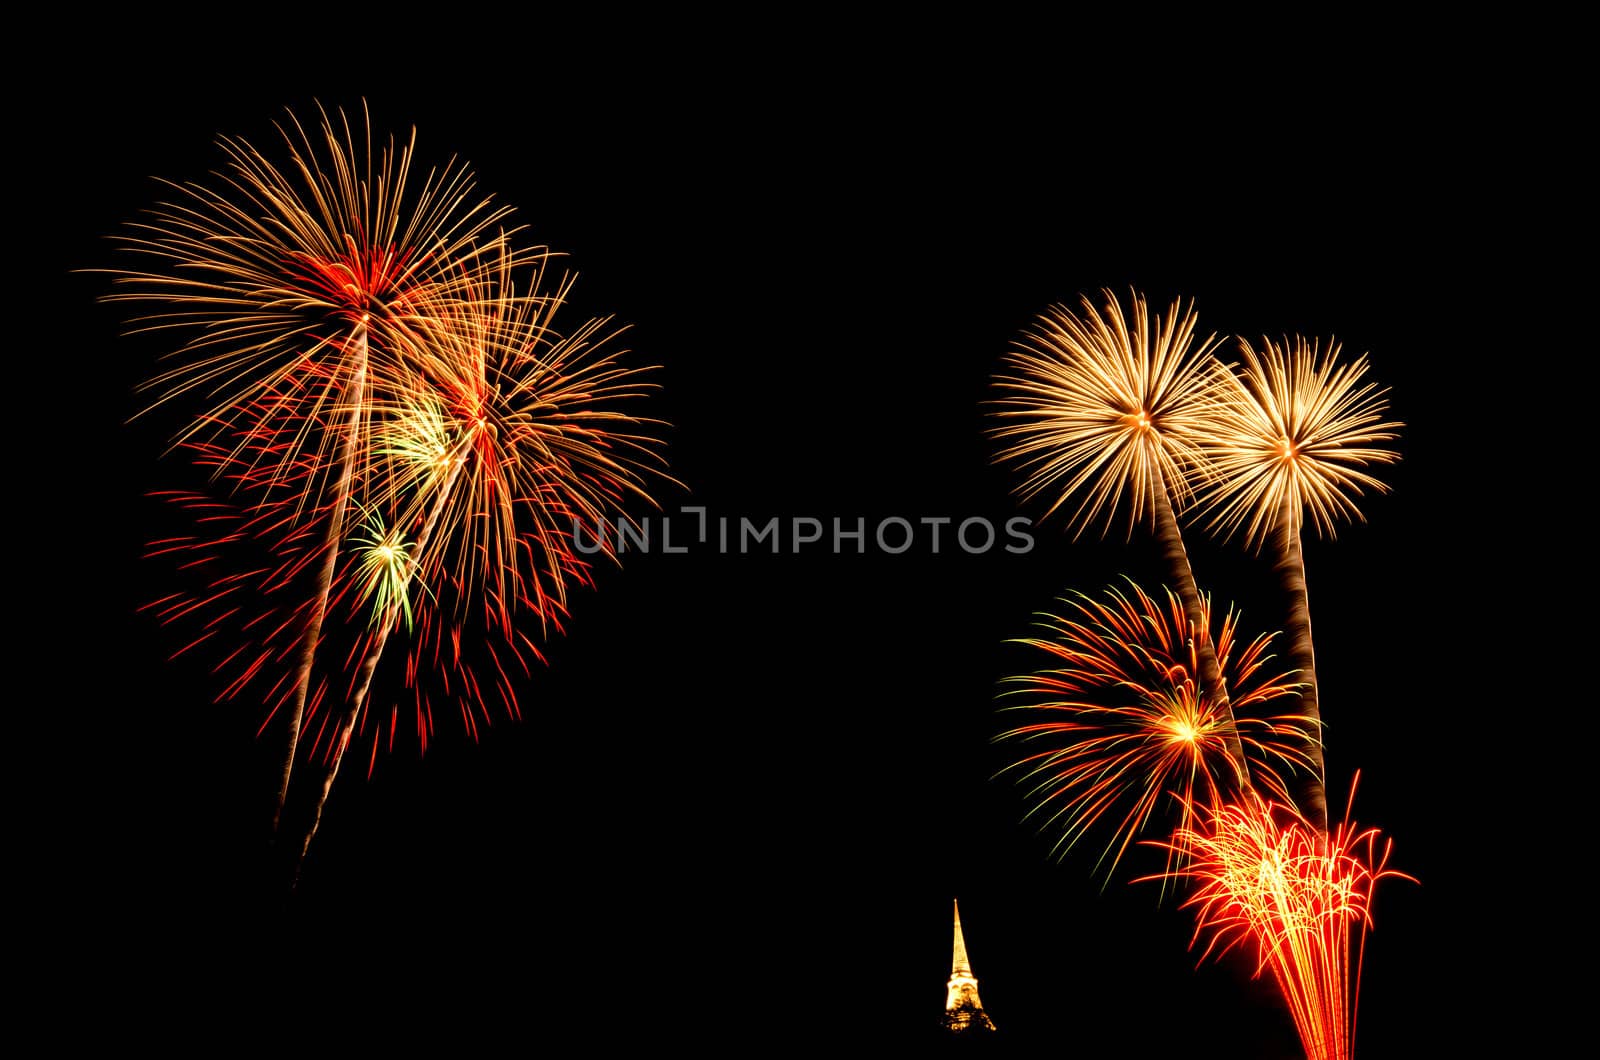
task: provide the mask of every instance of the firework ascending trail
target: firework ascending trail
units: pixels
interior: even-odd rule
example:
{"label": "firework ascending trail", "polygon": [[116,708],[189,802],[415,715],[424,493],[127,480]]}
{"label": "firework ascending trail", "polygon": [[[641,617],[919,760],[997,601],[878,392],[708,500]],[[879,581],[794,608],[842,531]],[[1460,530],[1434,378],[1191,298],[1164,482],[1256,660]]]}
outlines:
{"label": "firework ascending trail", "polygon": [[[540,653],[517,619],[534,617],[544,634],[560,630],[570,584],[589,581],[589,562],[572,547],[573,523],[602,524],[630,501],[650,502],[644,480],[662,472],[652,422],[634,417],[631,402],[653,389],[623,357],[607,320],[592,320],[562,336],[551,325],[572,281],[544,282],[545,248],[520,249],[500,226],[510,212],[474,195],[469,173],[455,163],[417,178],[411,142],[374,144],[369,127],[323,111],[320,132],[310,133],[291,115],[280,129],[289,160],[281,167],[244,141],[223,141],[229,165],[209,184],[172,185],[175,195],[120,240],[141,263],[118,274],[114,300],[148,305],[134,330],[175,336],[174,365],[147,385],[161,394],[151,408],[182,398],[201,408],[173,445],[211,472],[230,497],[174,496],[200,518],[196,535],[155,544],[208,576],[199,593],[171,595],[152,606],[165,622],[203,618],[201,640],[238,636],[217,668],[230,674],[221,699],[259,691],[273,716],[286,715],[288,740],[273,826],[281,814],[298,757],[316,756],[326,767],[306,842],[351,739],[370,731],[375,756],[386,721],[391,746],[400,717],[396,708],[368,723],[372,684],[391,641],[403,644],[404,685],[415,693],[418,742],[425,747],[434,725],[427,685],[442,685],[474,733],[492,698],[517,715],[511,674]],[[247,553],[246,564],[228,569],[217,553]]]}
{"label": "firework ascending trail", "polygon": [[1314,826],[1326,828],[1328,820],[1321,741],[1321,717],[1300,531],[1307,512],[1314,527],[1332,537],[1339,517],[1363,518],[1353,499],[1367,489],[1384,493],[1388,486],[1359,468],[1397,460],[1399,455],[1381,444],[1395,440],[1400,423],[1386,421],[1385,390],[1363,380],[1367,365],[1364,357],[1341,365],[1337,343],[1320,353],[1318,344],[1297,336],[1292,342],[1264,342],[1261,353],[1241,340],[1242,362],[1224,392],[1226,399],[1206,428],[1205,444],[1215,473],[1204,500],[1213,528],[1243,537],[1258,549],[1270,535],[1277,543],[1276,568],[1289,599],[1288,631],[1290,659],[1298,672],[1303,713],[1309,718],[1311,737],[1305,748],[1315,765],[1301,788],[1299,806]]}
{"label": "firework ascending trail", "polygon": [[1372,926],[1372,896],[1377,882],[1386,877],[1416,880],[1387,867],[1391,845],[1375,829],[1359,830],[1347,820],[1326,831],[1290,810],[1249,793],[1241,801],[1201,813],[1164,845],[1182,866],[1168,875],[1191,879],[1196,889],[1186,903],[1197,914],[1196,941],[1207,939],[1203,956],[1218,955],[1237,947],[1253,949],[1260,970],[1270,969],[1287,1003],[1306,1054],[1312,1060],[1346,1060],[1352,1055],[1365,931]]}
{"label": "firework ascending trail", "polygon": [[995,402],[1002,424],[991,433],[1007,444],[998,458],[1018,463],[1026,476],[1020,491],[1025,498],[1045,493],[1052,498],[1047,515],[1081,494],[1071,522],[1079,532],[1102,519],[1108,528],[1125,509],[1129,534],[1141,521],[1151,521],[1191,626],[1199,632],[1199,682],[1225,720],[1223,741],[1235,774],[1231,784],[1248,789],[1250,775],[1228,694],[1174,510],[1193,498],[1193,487],[1207,472],[1201,443],[1224,381],[1212,356],[1215,337],[1195,342],[1196,314],[1177,301],[1152,323],[1143,295],[1133,294],[1131,314],[1126,314],[1114,294],[1107,289],[1103,311],[1085,296],[1078,314],[1060,305],[1047,310],[1006,359],[1013,374],[998,376],[995,384],[1006,395]]}
{"label": "firework ascending trail", "polygon": [[[1229,724],[1214,701],[1198,686],[1198,638],[1179,599],[1169,591],[1160,603],[1135,585],[1130,595],[1112,587],[1101,597],[1075,596],[1068,617],[1041,616],[1044,635],[1020,641],[1050,654],[1051,668],[1009,680],[1006,711],[1021,711],[1041,719],[1003,732],[997,739],[1020,739],[1046,747],[1011,766],[1031,788],[1035,815],[1048,815],[1045,824],[1061,826],[1056,852],[1063,853],[1104,820],[1111,834],[1100,860],[1110,874],[1130,844],[1154,818],[1165,821],[1169,809],[1177,808],[1186,826],[1197,808],[1213,807],[1232,782],[1224,739]],[[1227,614],[1215,639],[1218,660],[1232,691],[1241,736],[1256,784],[1284,798],[1284,773],[1309,766],[1302,750],[1306,732],[1297,716],[1261,716],[1262,708],[1293,693],[1293,683],[1267,669],[1270,634],[1239,645],[1235,613]]]}

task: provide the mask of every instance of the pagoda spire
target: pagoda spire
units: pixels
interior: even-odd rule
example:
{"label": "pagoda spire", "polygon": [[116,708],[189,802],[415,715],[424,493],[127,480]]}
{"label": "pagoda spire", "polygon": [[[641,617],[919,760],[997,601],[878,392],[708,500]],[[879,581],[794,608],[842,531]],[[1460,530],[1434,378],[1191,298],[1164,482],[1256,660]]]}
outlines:
{"label": "pagoda spire", "polygon": [[954,938],[952,968],[952,976],[962,975],[968,977],[972,975],[970,963],[966,951],[959,912],[959,900],[954,902]]}
{"label": "pagoda spire", "polygon": [[954,905],[952,971],[947,987],[947,998],[943,1024],[950,1032],[961,1033],[972,1031],[995,1031],[994,1023],[984,1010],[978,994],[978,982],[972,971],[966,948],[959,912],[959,904],[957,900]]}

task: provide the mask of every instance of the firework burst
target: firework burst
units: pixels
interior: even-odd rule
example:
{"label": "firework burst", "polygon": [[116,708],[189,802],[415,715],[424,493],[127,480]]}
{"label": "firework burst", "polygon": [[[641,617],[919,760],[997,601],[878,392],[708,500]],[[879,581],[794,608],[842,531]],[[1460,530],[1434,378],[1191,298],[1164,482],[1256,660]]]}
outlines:
{"label": "firework burst", "polygon": [[517,716],[514,676],[540,654],[520,620],[531,615],[545,635],[561,630],[570,585],[590,582],[590,562],[573,545],[574,522],[601,523],[635,500],[651,504],[646,480],[664,474],[652,421],[634,417],[631,402],[653,390],[604,318],[558,333],[553,322],[573,280],[546,281],[547,249],[520,249],[501,226],[509,211],[474,195],[471,176],[455,162],[419,177],[411,141],[375,143],[368,125],[322,111],[320,131],[312,134],[291,114],[280,129],[288,164],[278,165],[244,141],[222,141],[228,163],[211,184],[172,185],[175,195],[119,240],[140,264],[118,274],[111,300],[147,306],[133,329],[174,337],[173,365],[150,383],[159,406],[183,397],[201,408],[173,445],[209,471],[224,495],[172,495],[197,518],[195,534],[155,544],[204,580],[198,591],[170,596],[151,606],[165,622],[204,621],[198,642],[239,638],[217,667],[228,674],[221,699],[258,694],[290,732],[277,801],[281,814],[300,752],[324,765],[306,845],[348,747],[361,735],[392,747],[401,712],[372,712],[372,690],[381,666],[414,695],[418,740],[425,747],[434,727],[431,687],[457,703],[470,732],[489,721],[491,700]]}
{"label": "firework burst", "polygon": [[1328,819],[1321,740],[1321,712],[1301,540],[1302,523],[1308,518],[1318,530],[1332,537],[1339,518],[1363,518],[1353,499],[1365,491],[1385,492],[1388,486],[1360,469],[1397,460],[1399,455],[1382,444],[1395,440],[1400,423],[1386,420],[1385,390],[1365,380],[1366,358],[1340,363],[1338,343],[1330,343],[1324,353],[1315,342],[1298,337],[1279,343],[1264,341],[1261,352],[1241,340],[1242,363],[1228,377],[1224,400],[1208,425],[1205,443],[1215,474],[1202,500],[1213,528],[1225,534],[1239,535],[1258,548],[1271,536],[1277,542],[1277,570],[1290,603],[1287,623],[1289,657],[1300,674],[1302,707],[1315,737],[1305,747],[1314,764],[1301,790],[1299,804],[1314,824],[1325,828]]}
{"label": "firework burst", "polygon": [[[439,505],[446,530],[420,558],[421,567],[438,581],[484,586],[500,617],[508,616],[513,600],[531,608],[543,624],[559,626],[570,582],[587,582],[589,566],[574,549],[574,524],[593,530],[631,499],[653,504],[646,489],[647,476],[661,477],[659,443],[649,432],[660,424],[631,414],[630,405],[654,391],[649,369],[627,365],[621,330],[607,318],[591,318],[566,333],[556,330],[555,314],[566,302],[573,280],[566,276],[547,282],[542,270],[534,274],[528,294],[518,293],[507,257],[495,272],[495,299],[459,305],[443,314],[429,344],[438,353],[420,386],[405,394],[392,410],[378,446],[391,503],[417,518],[424,506]],[[436,485],[458,475],[448,490]]]}
{"label": "firework burst", "polygon": [[372,514],[355,536],[354,548],[359,574],[358,593],[361,598],[368,601],[375,621],[381,621],[397,609],[402,613],[407,630],[412,627],[413,617],[410,599],[410,588],[416,543],[406,541],[403,535],[386,527],[380,514]]}
{"label": "firework burst", "polygon": [[[1166,811],[1175,808],[1186,826],[1195,808],[1213,805],[1238,786],[1226,746],[1232,723],[1199,685],[1198,637],[1180,600],[1170,590],[1160,602],[1134,584],[1129,593],[1111,587],[1101,597],[1073,596],[1067,618],[1047,614],[1039,624],[1045,635],[1019,641],[1051,656],[1051,668],[1007,680],[1006,710],[1024,712],[1041,720],[1007,730],[998,737],[1046,745],[1010,766],[1031,789],[1032,815],[1061,830],[1054,852],[1061,855],[1099,825],[1111,833],[1098,863],[1110,872],[1153,817],[1166,821]],[[1309,765],[1300,749],[1306,734],[1298,716],[1264,714],[1265,707],[1292,694],[1290,679],[1270,671],[1270,634],[1242,643],[1235,613],[1227,613],[1215,638],[1217,657],[1234,695],[1240,733],[1256,782],[1277,794],[1285,791],[1283,774]]]}
{"label": "firework burst", "polygon": [[1319,342],[1299,337],[1281,342],[1264,341],[1259,352],[1247,340],[1240,343],[1241,360],[1205,433],[1204,442],[1214,474],[1203,499],[1210,526],[1229,536],[1238,535],[1259,548],[1277,527],[1288,524],[1297,530],[1307,517],[1319,533],[1332,537],[1340,520],[1364,518],[1353,500],[1365,491],[1388,492],[1387,484],[1361,470],[1364,466],[1396,462],[1399,454],[1383,444],[1397,439],[1400,423],[1387,420],[1386,389],[1365,380],[1368,365],[1365,356],[1340,363],[1340,345],[1331,341],[1324,351]]}
{"label": "firework burst", "polygon": [[1193,816],[1164,847],[1178,856],[1181,867],[1165,875],[1188,879],[1195,888],[1185,904],[1197,915],[1195,942],[1206,939],[1202,959],[1238,948],[1253,949],[1258,972],[1270,970],[1286,1001],[1306,1054],[1312,1060],[1345,1060],[1352,1055],[1365,933],[1371,926],[1374,886],[1387,876],[1415,880],[1388,867],[1391,844],[1374,829],[1361,830],[1347,820],[1326,831],[1283,806],[1249,794],[1236,803],[1215,806]]}
{"label": "firework burst", "polygon": [[1153,515],[1165,496],[1184,506],[1206,464],[1199,442],[1218,395],[1220,382],[1210,356],[1217,339],[1195,340],[1196,314],[1175,301],[1164,318],[1158,314],[1153,323],[1143,295],[1134,294],[1130,315],[1108,289],[1103,310],[1085,295],[1077,314],[1062,305],[1049,308],[1023,336],[1006,360],[1011,372],[995,380],[1005,396],[997,400],[996,416],[1004,422],[991,433],[1005,444],[999,459],[1016,463],[1025,475],[1019,492],[1026,498],[1049,495],[1048,516],[1074,497],[1082,497],[1069,521],[1078,532],[1103,521],[1108,529],[1119,511],[1126,511],[1128,531]]}
{"label": "firework burst", "polygon": [[[415,132],[407,143],[375,142],[365,108],[356,128],[344,112],[320,111],[320,127],[310,132],[291,112],[278,127],[288,162],[280,165],[244,140],[221,140],[227,163],[211,183],[170,184],[173,196],[118,239],[138,264],[117,273],[110,300],[147,306],[133,330],[174,336],[173,365],[146,384],[158,405],[183,397],[199,402],[201,411],[178,437],[179,444],[231,438],[232,449],[211,452],[220,470],[233,463],[265,470],[265,485],[294,490],[296,515],[316,514],[324,524],[315,603],[301,629],[298,673],[278,800],[281,814],[295,760],[314,659],[330,601],[359,461],[373,406],[393,388],[407,387],[428,347],[420,338],[439,313],[487,289],[479,276],[488,253],[509,253],[508,235],[495,229],[510,212],[474,195],[471,174],[454,163],[419,177],[414,172]],[[315,474],[298,477],[309,463]]]}
{"label": "firework burst", "polygon": [[[291,112],[278,128],[287,162],[279,164],[244,140],[222,139],[227,164],[207,183],[168,184],[172,196],[117,239],[136,264],[117,273],[108,300],[146,307],[131,329],[173,337],[172,365],[143,386],[157,395],[151,408],[182,397],[202,406],[178,440],[232,433],[238,459],[291,458],[308,443],[333,452],[347,433],[285,435],[272,429],[274,410],[304,418],[339,401],[354,415],[367,410],[366,396],[409,378],[426,343],[419,340],[444,309],[485,296],[484,265],[513,250],[502,225],[511,211],[475,194],[472,174],[455,163],[419,176],[414,160],[415,140],[375,142],[365,109],[356,127],[345,113],[320,111],[321,125],[312,133]],[[518,259],[537,262],[549,253],[535,247]],[[323,460],[325,468],[337,474],[345,461]]]}

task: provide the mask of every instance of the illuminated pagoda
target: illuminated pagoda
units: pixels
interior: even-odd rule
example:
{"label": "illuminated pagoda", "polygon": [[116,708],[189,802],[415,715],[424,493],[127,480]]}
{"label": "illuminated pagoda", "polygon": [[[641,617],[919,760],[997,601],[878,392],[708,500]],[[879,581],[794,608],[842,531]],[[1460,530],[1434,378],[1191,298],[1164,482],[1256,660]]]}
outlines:
{"label": "illuminated pagoda", "polygon": [[943,1018],[943,1026],[952,1033],[963,1034],[971,1032],[994,1032],[995,1026],[983,1007],[978,994],[978,982],[972,972],[965,945],[957,900],[954,904],[954,926],[952,970],[947,986],[946,1008]]}

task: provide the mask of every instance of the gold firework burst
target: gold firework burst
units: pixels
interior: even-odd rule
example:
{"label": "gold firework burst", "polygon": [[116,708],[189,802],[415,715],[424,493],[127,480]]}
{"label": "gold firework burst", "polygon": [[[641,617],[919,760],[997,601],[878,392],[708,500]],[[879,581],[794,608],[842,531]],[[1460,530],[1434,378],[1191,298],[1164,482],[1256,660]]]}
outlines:
{"label": "gold firework burst", "polygon": [[1332,537],[1339,518],[1363,519],[1353,499],[1366,491],[1387,492],[1388,486],[1361,468],[1396,461],[1399,455],[1382,444],[1396,439],[1400,423],[1387,420],[1387,389],[1365,381],[1366,357],[1340,364],[1338,343],[1330,342],[1324,351],[1317,341],[1298,336],[1278,342],[1264,340],[1260,351],[1241,339],[1242,361],[1224,391],[1226,397],[1209,429],[1206,444],[1214,474],[1203,501],[1212,527],[1227,536],[1241,533],[1249,544],[1258,546],[1285,520],[1296,532],[1307,517],[1319,533]]}
{"label": "gold firework burst", "polygon": [[1005,421],[991,433],[1007,444],[998,457],[1019,464],[1025,474],[1019,493],[1029,498],[1045,493],[1050,498],[1047,515],[1081,494],[1071,522],[1078,532],[1104,518],[1108,528],[1118,509],[1127,507],[1128,529],[1154,513],[1161,491],[1179,508],[1192,496],[1193,482],[1205,466],[1200,441],[1217,401],[1220,379],[1211,353],[1216,344],[1215,336],[1196,341],[1194,308],[1175,300],[1165,315],[1152,318],[1143,295],[1133,292],[1131,312],[1125,312],[1113,291],[1104,290],[1102,309],[1084,295],[1079,312],[1057,305],[1043,313],[1006,358],[1010,372],[995,381],[1004,394],[995,415]]}
{"label": "gold firework burst", "polygon": [[361,599],[371,608],[373,625],[385,620],[396,609],[402,614],[407,630],[412,629],[413,617],[409,596],[415,543],[406,541],[403,534],[386,526],[380,513],[372,513],[356,535],[355,550],[358,566],[358,591]]}

